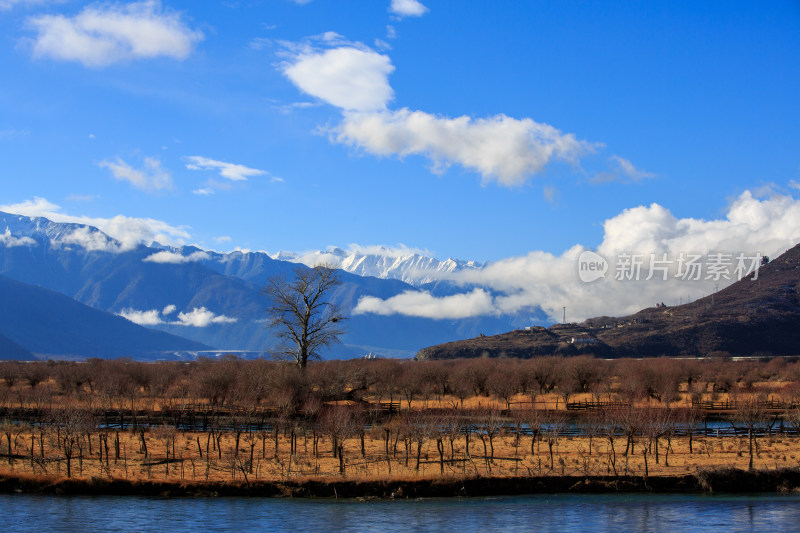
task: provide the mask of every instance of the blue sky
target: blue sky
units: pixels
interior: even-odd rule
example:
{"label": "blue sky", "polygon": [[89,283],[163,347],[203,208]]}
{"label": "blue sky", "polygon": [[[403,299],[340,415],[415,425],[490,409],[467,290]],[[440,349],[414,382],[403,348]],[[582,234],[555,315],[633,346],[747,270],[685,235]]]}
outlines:
{"label": "blue sky", "polygon": [[606,222],[633,208],[657,203],[679,219],[725,220],[733,203],[749,190],[756,203],[778,197],[794,209],[800,192],[800,2],[581,3],[353,0],[98,3],[0,0],[0,177],[0,205],[22,212],[106,221],[121,214],[132,226],[144,219],[158,238],[219,249],[308,250],[351,245],[403,245],[429,251],[438,257],[496,261],[540,251],[559,254],[577,244],[595,249],[609,236]]}

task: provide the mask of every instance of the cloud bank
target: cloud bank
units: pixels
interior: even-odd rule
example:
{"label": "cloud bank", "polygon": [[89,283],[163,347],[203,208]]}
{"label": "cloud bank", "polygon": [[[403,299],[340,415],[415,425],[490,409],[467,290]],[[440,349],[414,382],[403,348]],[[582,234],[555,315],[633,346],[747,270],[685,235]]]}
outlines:
{"label": "cloud bank", "polygon": [[577,139],[573,134],[565,134],[553,127],[528,119],[515,119],[505,115],[476,119],[465,116],[454,118],[442,117],[419,111],[403,109],[394,112],[372,113],[346,113],[343,121],[330,132],[336,142],[362,149],[374,155],[391,156],[423,155],[431,160],[433,173],[442,173],[454,163],[479,173],[485,182],[494,181],[507,186],[519,185],[543,170],[546,165],[557,159],[577,164],[580,157],[595,150],[591,144]]}
{"label": "cloud bank", "polygon": [[[528,309],[540,307],[555,321],[561,321],[564,306],[569,322],[602,315],[624,315],[661,302],[671,305],[698,299],[737,280],[734,276],[729,279],[708,279],[705,273],[699,281],[690,281],[677,277],[677,260],[669,265],[668,278],[665,282],[656,268],[651,271],[647,258],[653,253],[658,259],[665,253],[672,259],[693,254],[707,256],[716,252],[735,255],[740,253],[755,257],[756,252],[773,258],[800,242],[800,201],[788,195],[776,195],[760,199],[746,190],[730,204],[724,217],[712,220],[676,217],[666,208],[656,203],[630,208],[604,222],[604,239],[596,251],[610,263],[607,277],[592,283],[583,283],[578,276],[578,258],[587,247],[575,245],[560,255],[537,251],[491,263],[483,268],[441,274],[441,278],[462,284],[475,284],[490,289],[494,295],[472,291],[465,302],[453,296],[438,298],[423,292],[406,294],[384,300],[369,297],[360,300],[354,312],[449,318],[484,315],[523,313]],[[616,280],[622,254],[643,254],[645,258],[639,279]],[[646,280],[652,271],[655,279]]]}
{"label": "cloud bank", "polygon": [[120,242],[88,226],[83,226],[77,228],[71,232],[58,237],[51,240],[52,243],[58,245],[68,245],[73,244],[81,247],[88,251],[100,251],[104,252],[117,253],[126,249]]}
{"label": "cloud bank", "polygon": [[163,323],[158,310],[139,311],[134,309],[129,308],[120,311],[119,315],[136,324],[143,326],[155,326]]}
{"label": "cloud bank", "polygon": [[182,264],[210,259],[209,253],[202,251],[198,251],[188,255],[184,256],[177,252],[172,252],[167,250],[163,250],[150,255],[143,259],[144,262],[151,262],[161,264]]}
{"label": "cloud bank", "polygon": [[371,313],[381,315],[389,315],[398,314],[419,317],[438,319],[442,318],[459,319],[485,315],[493,306],[491,294],[482,289],[475,289],[469,293],[438,298],[425,291],[407,291],[385,300],[369,296],[360,299],[353,314],[362,314]]}
{"label": "cloud bank", "polygon": [[228,317],[224,315],[217,315],[204,307],[194,308],[188,312],[179,312],[176,321],[168,321],[163,318],[174,313],[177,308],[173,305],[168,305],[161,312],[157,309],[149,310],[137,310],[130,308],[124,309],[117,314],[130,321],[143,326],[172,325],[203,328],[213,324],[230,324],[238,321],[236,318]]}
{"label": "cloud bank", "polygon": [[[0,205],[0,211],[31,217],[43,217],[55,222],[81,224],[96,227],[119,243],[118,249],[122,251],[129,250],[141,244],[150,245],[156,242],[167,245],[178,247],[184,245],[186,240],[191,238],[185,226],[174,226],[159,220],[148,218],[138,218],[119,215],[111,218],[104,218],[68,215],[62,212],[61,207],[48,201],[44,198],[36,197],[32,200],[28,200],[15,204]],[[96,246],[98,241],[84,233],[87,230],[77,229],[72,235],[73,243],[88,247]],[[111,246],[107,251],[114,251]]]}
{"label": "cloud bank", "polygon": [[201,328],[214,324],[228,324],[237,322],[237,318],[228,317],[224,315],[216,315],[204,307],[196,308],[187,313],[181,312],[178,315],[178,322],[175,322],[176,325],[189,326]]}
{"label": "cloud bank", "polygon": [[20,246],[34,246],[37,244],[36,241],[31,238],[26,236],[18,237],[14,237],[11,233],[9,228],[7,228],[3,234],[0,234],[0,244],[8,248]]}
{"label": "cloud bank", "polygon": [[28,19],[28,23],[36,32],[33,48],[34,57],[47,57],[58,60],[79,62],[88,67],[104,67],[117,62],[157,57],[161,56],[181,60],[189,56],[195,44],[204,38],[202,33],[187,26],[181,14],[162,7],[160,2],[155,0],[125,4],[117,3],[94,4],[86,7],[72,18],[62,15],[43,15]]}

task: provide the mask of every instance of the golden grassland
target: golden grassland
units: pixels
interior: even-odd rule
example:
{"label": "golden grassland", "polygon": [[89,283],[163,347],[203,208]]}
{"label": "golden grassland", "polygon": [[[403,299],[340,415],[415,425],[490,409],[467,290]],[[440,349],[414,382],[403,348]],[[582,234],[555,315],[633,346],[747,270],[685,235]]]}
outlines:
{"label": "golden grassland", "polygon": [[[155,480],[185,483],[198,482],[225,482],[333,480],[373,481],[382,480],[431,480],[449,478],[559,476],[678,476],[695,473],[703,468],[750,468],[750,442],[747,435],[700,435],[634,436],[631,443],[626,436],[562,436],[546,433],[517,435],[512,422],[515,410],[531,407],[530,396],[515,396],[504,427],[491,439],[478,429],[470,434],[412,436],[397,428],[392,420],[340,438],[342,457],[337,457],[333,438],[316,428],[290,422],[265,431],[180,431],[168,426],[134,430],[89,429],[75,435],[68,459],[64,447],[64,428],[17,425],[0,432],[0,476],[68,476],[80,479],[106,478],[136,481]],[[763,470],[790,468],[800,466],[800,436],[777,432],[754,440],[753,468]],[[410,412],[459,404],[456,398],[412,400]],[[504,408],[506,402],[488,397],[466,398],[463,409]],[[537,398],[536,408],[563,411],[564,402],[553,393]],[[588,395],[577,395],[572,400],[590,399]],[[686,396],[675,405],[689,405]]]}
{"label": "golden grassland", "polygon": [[[396,455],[392,444],[387,458],[384,439],[366,434],[363,456],[359,437],[344,441],[344,474],[340,470],[340,462],[333,454],[330,438],[318,437],[318,453],[313,453],[313,436],[298,435],[295,453],[290,454],[290,436],[279,433],[277,455],[274,436],[270,433],[241,435],[237,454],[234,433],[221,433],[177,432],[156,429],[144,432],[147,454],[144,449],[141,432],[119,431],[120,454],[117,458],[112,443],[106,457],[100,433],[91,434],[71,460],[71,476],[79,478],[106,477],[110,479],[188,481],[277,481],[344,478],[361,481],[396,479],[435,479],[443,477],[592,476],[625,475],[636,476],[673,476],[691,474],[703,468],[728,467],[748,469],[748,437],[695,436],[690,453],[688,437],[676,437],[660,442],[658,462],[649,439],[635,439],[629,453],[625,455],[626,437],[608,438],[574,437],[560,437],[553,444],[552,460],[548,438],[535,439],[531,454],[531,436],[502,435],[493,439],[494,459],[478,437],[471,437],[469,454],[463,437],[454,442],[452,455],[449,442],[445,442],[444,467],[442,472],[436,441],[423,441],[417,466],[417,442],[411,443],[407,454],[404,443],[400,441]],[[0,475],[43,475],[66,476],[66,458],[46,442],[43,456],[40,447],[40,432],[28,431],[16,434],[13,454],[1,456]],[[797,467],[800,463],[800,437],[774,434],[757,440],[754,467],[761,470]],[[107,437],[112,442],[118,432],[111,432]]]}

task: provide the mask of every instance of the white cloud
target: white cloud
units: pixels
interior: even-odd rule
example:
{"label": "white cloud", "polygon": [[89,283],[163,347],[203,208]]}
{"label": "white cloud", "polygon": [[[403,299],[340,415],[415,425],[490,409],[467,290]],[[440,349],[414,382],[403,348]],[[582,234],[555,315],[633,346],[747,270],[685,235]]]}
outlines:
{"label": "white cloud", "polygon": [[81,224],[92,226],[97,228],[120,243],[120,250],[132,249],[141,244],[149,245],[155,242],[172,246],[180,246],[185,244],[185,240],[190,239],[190,235],[184,226],[173,226],[159,220],[148,218],[136,218],[119,215],[111,218],[104,218],[68,215],[62,212],[60,207],[43,198],[36,198],[15,204],[0,205],[0,211],[32,217],[43,217],[55,222]]}
{"label": "white cloud", "polygon": [[[552,319],[560,321],[563,307],[567,308],[567,321],[578,321],[592,316],[628,314],[662,301],[670,305],[701,297],[736,280],[714,280],[686,281],[675,278],[676,260],[681,253],[706,255],[713,252],[760,254],[774,257],[800,242],[800,201],[790,196],[775,195],[761,200],[747,190],[731,203],[724,218],[709,220],[676,217],[667,209],[657,204],[628,209],[604,222],[604,239],[596,251],[612,263],[605,280],[583,284],[578,277],[577,260],[586,247],[577,244],[560,255],[537,251],[491,263],[483,268],[440,274],[441,278],[465,284],[474,284],[488,288],[498,294],[492,299],[485,294],[470,300],[470,317],[477,314],[516,313],[537,306],[545,310]],[[413,297],[408,295],[383,301],[370,299],[358,307],[359,312],[385,313],[392,311],[410,315],[435,317],[439,313],[446,314],[449,308],[439,299],[421,292]],[[640,281],[616,281],[616,257],[624,252],[646,254]],[[649,258],[654,252],[659,260],[664,252],[673,260],[668,281],[662,281],[656,272],[656,278],[646,282],[649,269]]]}
{"label": "white cloud", "polygon": [[397,32],[396,34],[396,29],[395,27],[391,25],[387,25],[386,28],[387,33],[386,34],[387,39],[392,39],[396,38]]}
{"label": "white cloud", "polygon": [[220,236],[214,238],[214,241],[218,243],[222,243],[231,242],[232,238],[229,236]]}
{"label": "white cloud", "polygon": [[37,244],[35,240],[27,236],[17,237],[12,236],[9,228],[7,228],[3,234],[0,234],[0,245],[4,245],[4,246],[9,248],[19,246],[34,246]]}
{"label": "white cloud", "polygon": [[205,196],[209,196],[215,194],[216,190],[210,187],[205,187],[191,191],[196,195]]}
{"label": "white cloud", "polygon": [[237,322],[237,318],[228,317],[224,315],[216,315],[204,307],[196,308],[187,313],[182,312],[178,314],[178,322],[174,322],[175,325],[188,326],[202,328],[212,324],[228,324]]}
{"label": "white cloud", "polygon": [[120,311],[119,315],[136,324],[143,326],[155,326],[163,323],[158,310],[141,311],[130,308],[127,308]]}
{"label": "white cloud", "polygon": [[161,264],[182,264],[191,262],[195,262],[203,260],[208,260],[210,257],[208,253],[203,251],[198,251],[186,256],[184,256],[179,253],[166,250],[163,250],[150,255],[143,259],[144,262],[151,262]]}
{"label": "white cloud", "polygon": [[377,156],[394,156],[421,155],[431,160],[433,173],[444,172],[450,165],[457,164],[481,174],[484,182],[495,181],[506,186],[521,185],[555,159],[577,164],[580,158],[601,146],[577,139],[574,134],[564,133],[552,126],[526,118],[518,119],[502,114],[486,118],[459,117],[451,118],[405,108],[393,111],[386,108],[395,95],[387,79],[394,70],[390,58],[362,44],[347,41],[339,34],[331,32],[298,43],[283,43],[291,59],[282,65],[283,73],[301,90],[341,109],[344,117],[340,124],[326,129],[332,141],[358,148]]}
{"label": "white cloud", "polygon": [[623,175],[635,181],[639,181],[646,178],[650,178],[655,176],[655,174],[641,169],[637,169],[629,160],[613,154],[610,158],[616,164]]}
{"label": "white cloud", "polygon": [[54,245],[64,245],[75,244],[89,251],[101,251],[115,253],[122,251],[122,246],[119,241],[111,238],[106,235],[87,226],[83,226],[78,228],[71,232],[51,240]]}
{"label": "white cloud", "polygon": [[142,190],[150,192],[172,188],[173,184],[171,176],[167,171],[162,168],[159,160],[155,158],[147,157],[144,160],[144,166],[140,169],[136,169],[131,166],[120,158],[118,158],[114,161],[103,161],[99,163],[99,166],[110,170],[115,179],[128,182],[135,187]]}
{"label": "white cloud", "polygon": [[203,39],[203,34],[188,27],[182,19],[181,14],[162,7],[160,2],[154,0],[126,4],[114,3],[96,4],[85,8],[73,18],[62,15],[44,15],[30,18],[28,22],[37,32],[32,49],[35,57],[49,57],[59,60],[79,62],[89,67],[103,67],[116,62],[163,56],[175,59],[185,59],[191,52],[195,44]]}
{"label": "white cloud", "polygon": [[493,305],[491,294],[482,289],[475,289],[469,293],[442,297],[436,297],[425,291],[407,291],[385,300],[370,296],[362,297],[353,311],[354,314],[372,313],[382,315],[390,315],[397,314],[436,319],[460,319],[478,316],[492,313]]}
{"label": "white cloud", "polygon": [[196,170],[213,170],[217,171],[221,177],[234,181],[246,181],[248,177],[263,175],[267,174],[267,171],[247,167],[243,165],[230,163],[207,158],[200,156],[187,156],[185,159],[190,162],[186,166],[187,169]]}
{"label": "white cloud", "polygon": [[637,183],[645,179],[656,177],[654,173],[645,171],[641,169],[636,168],[631,161],[616,155],[611,155],[609,159],[615,167],[610,171],[598,173],[589,180],[590,183],[601,184],[612,182],[631,183]]}
{"label": "white cloud", "polygon": [[795,189],[800,190],[800,182],[799,182],[795,180],[790,180],[789,184],[789,187]]}
{"label": "white cloud", "polygon": [[343,122],[331,131],[331,138],[340,143],[361,148],[374,155],[389,156],[424,155],[433,161],[433,172],[441,172],[454,163],[480,173],[484,181],[495,181],[508,186],[520,185],[555,159],[575,163],[584,154],[593,151],[594,147],[585,141],[577,140],[573,134],[565,134],[553,127],[528,119],[515,119],[502,114],[488,118],[473,119],[469,117],[448,118],[406,109],[392,112],[370,113],[346,113]]}
{"label": "white cloud", "polygon": [[54,214],[61,209],[59,206],[50,202],[44,198],[37,197],[32,200],[28,200],[15,204],[7,204],[0,206],[0,211],[35,217],[42,216],[49,218],[46,214]]}
{"label": "white cloud", "polygon": [[412,16],[417,17],[425,14],[429,9],[417,0],[392,0],[389,9],[390,12],[401,17],[405,17]]}
{"label": "white cloud", "polygon": [[158,309],[148,310],[136,310],[131,308],[123,309],[119,315],[137,324],[144,326],[155,326],[164,324],[182,326],[189,326],[201,328],[214,324],[228,324],[237,322],[239,320],[223,315],[217,315],[210,311],[204,307],[194,308],[189,312],[179,312],[176,321],[166,321],[163,317],[173,314],[176,310],[176,305],[167,305],[161,313]]}
{"label": "white cloud", "polygon": [[315,39],[328,46],[339,45],[339,47],[321,50],[309,45],[286,45],[296,48],[290,60],[282,65],[283,73],[302,91],[344,110],[370,111],[383,110],[393,97],[393,91],[388,82],[388,76],[395,70],[390,58],[358,43],[345,43],[338,34],[325,34]]}

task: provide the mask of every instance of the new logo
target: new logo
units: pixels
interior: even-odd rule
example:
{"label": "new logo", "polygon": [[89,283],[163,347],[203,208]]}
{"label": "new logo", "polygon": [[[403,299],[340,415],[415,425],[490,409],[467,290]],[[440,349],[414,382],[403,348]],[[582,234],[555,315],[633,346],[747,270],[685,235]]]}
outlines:
{"label": "new logo", "polygon": [[606,259],[594,252],[585,249],[578,258],[578,273],[582,282],[586,283],[590,283],[604,277],[609,268]]}

